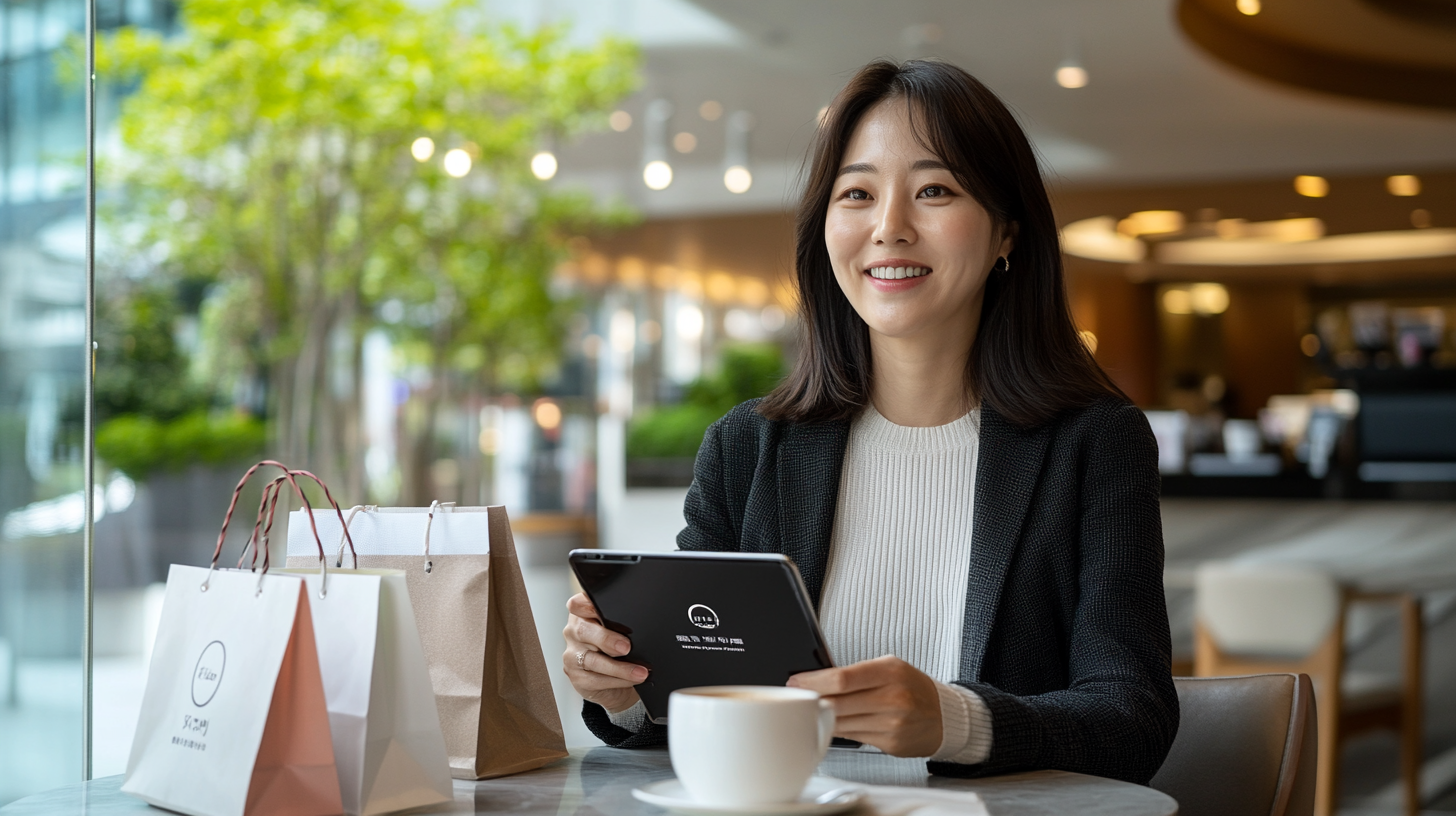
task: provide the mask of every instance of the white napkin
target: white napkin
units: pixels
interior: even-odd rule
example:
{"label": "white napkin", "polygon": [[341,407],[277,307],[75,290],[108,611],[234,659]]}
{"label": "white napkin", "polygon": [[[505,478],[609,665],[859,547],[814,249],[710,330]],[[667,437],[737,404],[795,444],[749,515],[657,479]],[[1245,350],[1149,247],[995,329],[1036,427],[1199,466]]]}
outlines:
{"label": "white napkin", "polygon": [[980,796],[976,792],[939,789],[896,786],[866,786],[861,786],[867,795],[866,809],[879,816],[990,816]]}

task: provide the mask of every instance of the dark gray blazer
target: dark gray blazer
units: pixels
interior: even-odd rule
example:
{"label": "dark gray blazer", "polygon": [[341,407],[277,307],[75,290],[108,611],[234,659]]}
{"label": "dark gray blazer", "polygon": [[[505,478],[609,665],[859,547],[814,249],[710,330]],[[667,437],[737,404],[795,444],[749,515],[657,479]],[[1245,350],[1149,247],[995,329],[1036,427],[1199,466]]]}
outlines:
{"label": "dark gray blazer", "polygon": [[[993,743],[988,761],[975,766],[930,762],[929,771],[948,776],[977,776],[1038,769],[1058,769],[1146,783],[1161,766],[1178,728],[1178,703],[1170,675],[1170,639],[1163,585],[1163,553],[1156,443],[1141,410],[1109,398],[1032,431],[1018,429],[989,407],[982,410],[972,543],[958,683],[983,697],[993,719]],[[686,528],[677,536],[681,549],[785,553],[795,561],[817,607],[823,589],[848,428],[847,422],[804,424],[769,421],[757,413],[752,400],[737,407],[709,428],[695,462],[695,478],[685,502]],[[602,707],[588,703],[583,714],[590,729],[611,746],[638,747],[665,743],[666,728],[649,723],[637,734],[613,726]]]}

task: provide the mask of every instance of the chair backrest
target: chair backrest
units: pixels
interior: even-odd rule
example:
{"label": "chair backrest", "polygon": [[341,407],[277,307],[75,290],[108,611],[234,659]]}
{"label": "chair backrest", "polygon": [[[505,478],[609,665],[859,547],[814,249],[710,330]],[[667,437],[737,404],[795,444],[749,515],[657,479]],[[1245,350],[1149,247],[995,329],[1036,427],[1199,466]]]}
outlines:
{"label": "chair backrest", "polygon": [[1196,617],[1222,652],[1249,656],[1278,657],[1302,657],[1310,654],[1327,638],[1341,611],[1342,597],[1338,584],[1328,575],[1301,568],[1267,564],[1235,564],[1212,562],[1199,566],[1196,575]]}
{"label": "chair backrest", "polygon": [[1238,677],[1174,678],[1180,705],[1180,727],[1168,757],[1149,785],[1177,799],[1181,816],[1309,816],[1313,813],[1317,751],[1315,702],[1311,680],[1304,674],[1269,674]]}

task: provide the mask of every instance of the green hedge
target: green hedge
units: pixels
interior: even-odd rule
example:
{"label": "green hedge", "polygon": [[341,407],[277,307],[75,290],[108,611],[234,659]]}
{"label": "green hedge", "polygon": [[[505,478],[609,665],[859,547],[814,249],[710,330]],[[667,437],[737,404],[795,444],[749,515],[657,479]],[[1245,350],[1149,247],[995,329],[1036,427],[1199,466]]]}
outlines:
{"label": "green hedge", "polygon": [[225,464],[260,455],[266,440],[266,425],[261,421],[246,414],[238,413],[216,416],[198,410],[173,420],[159,420],[151,417],[132,414],[119,416],[100,424],[96,434],[96,452],[101,459],[137,480],[157,471],[179,470],[196,463]]}
{"label": "green hedge", "polygon": [[781,350],[772,344],[741,344],[725,348],[719,370],[711,376],[702,378],[687,386],[684,404],[651,409],[634,417],[628,428],[625,453],[629,459],[661,458],[695,458],[707,427],[739,403],[769,393],[782,378],[784,363]]}
{"label": "green hedge", "polygon": [[723,414],[715,409],[696,405],[678,405],[651,410],[634,419],[629,428],[626,446],[628,458],[693,458],[700,446],[706,429]]}

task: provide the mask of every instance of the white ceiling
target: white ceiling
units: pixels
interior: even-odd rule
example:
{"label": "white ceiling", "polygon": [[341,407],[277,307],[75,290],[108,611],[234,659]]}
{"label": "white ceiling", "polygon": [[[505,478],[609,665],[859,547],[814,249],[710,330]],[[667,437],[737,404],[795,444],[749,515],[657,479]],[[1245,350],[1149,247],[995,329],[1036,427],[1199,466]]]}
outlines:
{"label": "white ceiling", "polygon": [[[941,57],[968,69],[1003,97],[1031,134],[1055,183],[1097,186],[1367,172],[1407,172],[1456,167],[1456,112],[1419,109],[1337,98],[1271,84],[1218,63],[1187,40],[1176,25],[1172,0],[518,0],[502,0],[522,22],[572,20],[581,39],[616,30],[643,41],[646,64],[645,88],[622,106],[635,117],[628,132],[596,134],[561,148],[560,184],[587,187],[602,195],[620,195],[651,217],[786,209],[818,110],[858,66],[873,58]],[[670,100],[676,109],[669,132],[690,131],[700,144],[691,155],[670,154],[677,178],[665,192],[649,192],[641,182],[643,106],[656,97]],[[754,189],[737,197],[721,184],[725,118],[709,123],[697,115],[697,106],[708,98],[752,113],[757,124],[750,138]],[[1091,76],[1087,87],[1071,91],[1055,85],[1052,72],[1068,55],[1077,55]]]}

